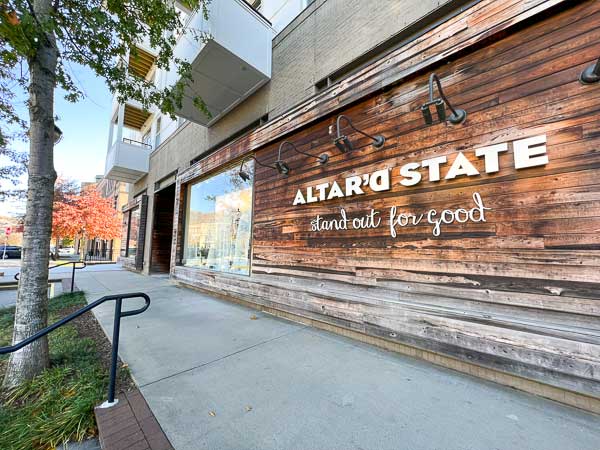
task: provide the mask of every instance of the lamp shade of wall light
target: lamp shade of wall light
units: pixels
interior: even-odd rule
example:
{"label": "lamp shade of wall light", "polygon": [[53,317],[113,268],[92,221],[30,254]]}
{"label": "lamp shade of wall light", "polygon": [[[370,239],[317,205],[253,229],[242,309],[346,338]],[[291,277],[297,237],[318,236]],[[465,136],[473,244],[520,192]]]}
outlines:
{"label": "lamp shade of wall light", "polygon": [[579,80],[581,83],[586,85],[600,82],[600,57],[596,62],[596,63],[589,66],[580,74]]}
{"label": "lamp shade of wall light", "polygon": [[62,137],[63,137],[63,133],[61,129],[58,126],[54,125],[54,144],[56,144],[61,141]]}
{"label": "lamp shade of wall light", "polygon": [[290,170],[290,169],[286,162],[284,161],[279,160],[275,162],[275,167],[279,174],[285,175],[289,174]]}
{"label": "lamp shade of wall light", "polygon": [[243,165],[245,161],[243,161],[239,171],[238,174],[242,180],[246,182],[250,180],[251,178],[250,174],[247,172],[243,170]]}
{"label": "lamp shade of wall light", "polygon": [[318,156],[305,152],[300,150],[296,145],[289,141],[284,141],[280,144],[279,149],[279,155],[281,155],[281,151],[285,146],[289,146],[290,147],[297,153],[317,159],[317,160],[320,164],[324,164],[329,161],[329,157],[328,155],[324,153]]}
{"label": "lamp shade of wall light", "polygon": [[245,162],[251,159],[255,161],[258,165],[276,170],[279,174],[284,175],[288,175],[290,171],[289,167],[285,161],[280,160],[281,150],[280,148],[278,159],[273,166],[266,164],[260,162],[254,155],[250,155],[244,158],[241,163],[238,175],[243,181],[249,181],[251,178],[250,174],[244,170],[244,166]]}
{"label": "lamp shade of wall light", "polygon": [[371,135],[360,130],[355,127],[352,122],[348,117],[344,115],[337,116],[336,125],[336,137],[333,142],[342,154],[353,150],[353,145],[348,136],[342,134],[341,129],[341,121],[345,120],[348,126],[353,130],[366,137],[367,137],[373,141],[373,146],[376,148],[380,148],[384,145],[385,141],[384,136],[380,135]]}
{"label": "lamp shade of wall light", "polygon": [[[455,109],[448,100],[443,92],[442,86],[438,77],[435,73],[431,73],[429,80],[429,101],[425,103],[421,106],[421,110],[424,120],[427,125],[433,125],[433,117],[431,111],[431,106],[435,107],[438,117],[440,122],[445,122],[446,120],[455,125],[463,123],[466,119],[467,115],[466,111],[462,109]],[[434,81],[437,85],[439,96],[438,98],[434,98]],[[445,109],[446,105],[451,110],[451,116],[447,117]]]}

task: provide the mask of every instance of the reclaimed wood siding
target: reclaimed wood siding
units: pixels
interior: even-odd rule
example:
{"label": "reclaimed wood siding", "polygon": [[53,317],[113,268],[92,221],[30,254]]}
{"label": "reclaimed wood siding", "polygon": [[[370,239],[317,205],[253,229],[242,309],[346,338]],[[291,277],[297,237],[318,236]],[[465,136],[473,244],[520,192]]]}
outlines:
{"label": "reclaimed wood siding", "polygon": [[[480,44],[446,64],[432,66],[372,96],[285,137],[307,152],[330,154],[329,162],[321,167],[313,160],[286,150],[283,156],[293,170],[287,178],[257,165],[255,179],[252,276],[245,277],[203,272],[178,266],[174,249],[171,274],[184,282],[227,293],[255,303],[433,351],[599,398],[600,392],[600,86],[582,86],[577,80],[581,71],[600,56],[600,2],[587,1],[564,11],[553,11],[501,38]],[[473,148],[546,134],[549,163],[543,167],[514,170],[512,148],[500,155],[500,172],[443,181],[448,166],[442,167],[442,181],[430,182],[424,169],[422,182],[410,188],[398,185],[400,165],[446,154],[450,164],[460,149],[482,173],[482,161],[474,157]],[[485,223],[446,224],[440,237],[433,237],[430,225],[399,229],[397,238],[391,238],[385,222],[388,208],[396,205],[402,211],[418,213],[470,205],[473,192],[480,193],[488,210]],[[392,166],[392,190],[306,205],[291,206],[297,189],[376,170]],[[426,127],[419,108],[427,99],[427,75],[434,70],[440,76],[446,94],[453,104],[468,111],[468,121],[458,126],[437,123]],[[374,149],[365,138],[351,134],[356,150],[342,155],[334,148],[328,130],[339,112],[350,116],[358,128],[387,137],[383,149]],[[317,215],[335,218],[342,206],[352,218],[379,209],[384,221],[378,229],[310,232],[310,220]],[[494,18],[528,2],[506,1],[476,8],[454,21],[456,27],[497,23]],[[260,161],[273,163],[281,138],[257,151]],[[206,169],[235,156],[234,145],[203,163]],[[182,214],[181,182],[193,178],[190,171],[178,184],[179,208],[175,235],[181,242]],[[414,66],[435,44],[431,44],[408,58]],[[452,39],[451,28],[442,31]]]}

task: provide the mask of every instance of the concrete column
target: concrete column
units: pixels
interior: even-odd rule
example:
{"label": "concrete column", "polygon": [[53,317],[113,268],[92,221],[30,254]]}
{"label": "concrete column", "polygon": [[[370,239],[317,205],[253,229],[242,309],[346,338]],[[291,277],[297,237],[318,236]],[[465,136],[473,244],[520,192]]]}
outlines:
{"label": "concrete column", "polygon": [[[149,193],[147,197],[147,218],[145,231],[144,252],[144,256],[143,273],[149,276],[151,269],[152,236],[153,231],[154,205],[154,195],[151,193]],[[148,188],[150,192],[150,186],[154,183],[148,183]]]}
{"label": "concrete column", "polygon": [[118,124],[117,131],[117,142],[121,142],[122,140],[123,133],[124,119],[124,115],[125,105],[123,104],[119,104],[118,111],[117,126]]}
{"label": "concrete column", "polygon": [[114,116],[112,116],[110,121],[109,124],[109,134],[107,146],[107,153],[111,151],[110,150],[112,146],[114,129]]}

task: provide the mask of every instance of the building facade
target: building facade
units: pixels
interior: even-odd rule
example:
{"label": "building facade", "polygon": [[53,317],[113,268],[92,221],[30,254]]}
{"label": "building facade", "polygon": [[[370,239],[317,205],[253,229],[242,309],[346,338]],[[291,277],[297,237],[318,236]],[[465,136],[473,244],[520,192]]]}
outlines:
{"label": "building facade", "polygon": [[[321,0],[293,3],[294,10],[282,12],[288,3],[263,1],[258,12],[239,0],[225,0],[212,8],[209,21],[191,16],[189,21],[213,31],[214,40],[196,47],[182,36],[175,53],[188,55],[195,72],[194,92],[204,93],[210,117],[184,103],[179,121],[169,122],[155,112],[134,111],[135,105],[115,105],[107,156],[107,177],[133,183],[130,201],[124,209],[125,264],[144,273],[168,272],[172,279],[260,309],[592,411],[600,412],[600,281],[598,155],[600,140],[600,42],[597,38],[600,4],[593,1],[538,0],[527,2],[471,1],[359,1]],[[223,20],[235,21],[237,35],[227,35],[219,25]],[[168,80],[170,74],[153,74],[149,57],[147,76]],[[250,52],[246,36],[240,30],[251,32]],[[136,132],[125,137],[127,127]]]}

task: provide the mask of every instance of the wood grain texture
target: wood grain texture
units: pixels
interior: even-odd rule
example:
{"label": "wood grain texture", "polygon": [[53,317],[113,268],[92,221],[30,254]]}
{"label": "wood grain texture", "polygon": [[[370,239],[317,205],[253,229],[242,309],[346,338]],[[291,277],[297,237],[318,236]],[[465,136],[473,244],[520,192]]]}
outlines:
{"label": "wood grain texture", "polygon": [[[579,73],[600,56],[600,2],[488,2],[484,1],[268,124],[195,164],[178,177],[170,275],[181,282],[228,294],[259,305],[420,348],[598,398],[600,390],[600,86],[582,86],[577,80]],[[180,266],[185,185],[254,149],[259,160],[272,164],[283,136],[307,152],[330,155],[328,164],[321,166],[305,156],[286,151],[283,156],[293,170],[286,178],[257,165],[255,176],[252,276],[246,277],[201,271]],[[409,188],[398,185],[399,167],[408,162],[445,155],[451,164],[459,150],[482,172],[483,162],[473,156],[472,148],[543,134],[547,136],[548,165],[516,171],[512,164],[512,149],[500,155],[500,172],[433,182],[423,173],[423,182]],[[486,222],[445,225],[442,235],[434,237],[428,224],[402,228],[394,239],[385,224],[378,229],[311,232],[310,222],[317,214],[333,219],[343,206],[350,217],[368,213],[373,208],[384,212],[392,206],[410,213],[468,205],[473,192],[479,192],[489,210]],[[292,207],[297,189],[383,168],[392,167],[392,190]],[[424,125],[419,107],[426,100],[428,71],[437,72],[452,103],[469,111],[464,125]],[[378,150],[357,134],[350,135],[357,149],[341,155],[332,144],[328,129],[339,112],[350,116],[358,128],[387,137],[384,147]]]}

